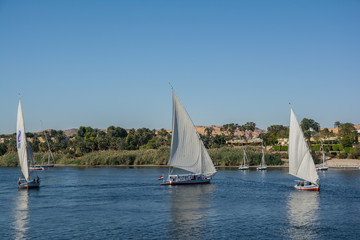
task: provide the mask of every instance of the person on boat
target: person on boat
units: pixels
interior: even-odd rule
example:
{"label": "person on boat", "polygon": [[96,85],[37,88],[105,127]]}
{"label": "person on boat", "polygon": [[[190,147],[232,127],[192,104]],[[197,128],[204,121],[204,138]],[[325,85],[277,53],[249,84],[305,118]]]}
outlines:
{"label": "person on boat", "polygon": [[39,183],[39,176],[37,176],[37,180],[36,178],[37,183]]}
{"label": "person on boat", "polygon": [[21,182],[19,178],[18,185],[21,185]]}

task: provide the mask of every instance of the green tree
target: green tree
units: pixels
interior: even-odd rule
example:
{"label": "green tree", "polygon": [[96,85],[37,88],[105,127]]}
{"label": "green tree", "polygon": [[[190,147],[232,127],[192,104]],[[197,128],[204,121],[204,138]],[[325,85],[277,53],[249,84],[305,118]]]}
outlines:
{"label": "green tree", "polygon": [[344,148],[344,143],[347,147],[351,147],[353,143],[357,143],[357,132],[353,124],[351,123],[343,123],[345,124],[341,124],[339,128],[339,132],[338,135],[341,140],[340,141]]}
{"label": "green tree", "polygon": [[334,124],[334,128],[339,128],[341,124],[339,121],[336,121]]}
{"label": "green tree", "polygon": [[205,128],[204,132],[206,133],[204,134],[210,138],[212,135],[213,130],[214,132],[214,128],[212,127],[208,127],[206,128]]}
{"label": "green tree", "polygon": [[100,136],[96,138],[97,149],[102,150],[108,150],[109,148],[109,143],[108,138],[107,138],[104,136]]}
{"label": "green tree", "polygon": [[160,144],[157,138],[152,138],[154,139],[149,140],[147,144],[146,145],[146,149],[156,149],[160,147]]}
{"label": "green tree", "polygon": [[7,151],[7,147],[5,143],[0,143],[0,156],[4,155]]}
{"label": "green tree", "polygon": [[215,147],[216,148],[222,146],[224,146],[226,143],[226,138],[224,134],[220,134],[222,135],[216,135],[212,137],[212,143],[211,147]]}
{"label": "green tree", "polygon": [[111,126],[107,128],[107,134],[112,137],[121,138],[126,138],[128,134],[126,130],[120,127],[117,127]]}
{"label": "green tree", "polygon": [[[273,133],[275,136],[284,137],[286,136],[287,138],[288,134],[289,128],[285,126],[281,125],[272,125],[267,128],[268,133]],[[285,136],[278,136],[282,134],[285,134]]]}
{"label": "green tree", "polygon": [[349,135],[347,135],[343,137],[340,141],[341,144],[343,148],[352,147],[353,141],[352,137]]}
{"label": "green tree", "polygon": [[314,135],[320,131],[320,124],[313,120],[314,119],[309,119],[305,118],[301,121],[300,126],[304,133],[305,138],[307,138],[308,142],[310,142],[310,138]]}
{"label": "green tree", "polygon": [[244,124],[244,129],[247,130],[251,131],[255,131],[256,127],[256,124],[253,122],[246,122],[248,123]]}
{"label": "green tree", "polygon": [[40,142],[37,138],[38,137],[34,137],[31,143],[30,144],[33,151],[34,152],[39,152],[39,148]]}
{"label": "green tree", "polygon": [[162,128],[162,129],[159,130],[157,134],[158,141],[161,146],[170,146],[171,140],[171,136],[168,132],[168,131]]}
{"label": "green tree", "polygon": [[345,137],[347,135],[354,135],[354,132],[356,132],[356,130],[353,124],[351,123],[345,123],[340,125],[338,135],[341,137]]}
{"label": "green tree", "polygon": [[231,138],[235,137],[234,136],[234,134],[237,128],[238,128],[238,124],[232,123],[228,124],[226,124],[221,127],[220,130],[222,131],[226,131]]}

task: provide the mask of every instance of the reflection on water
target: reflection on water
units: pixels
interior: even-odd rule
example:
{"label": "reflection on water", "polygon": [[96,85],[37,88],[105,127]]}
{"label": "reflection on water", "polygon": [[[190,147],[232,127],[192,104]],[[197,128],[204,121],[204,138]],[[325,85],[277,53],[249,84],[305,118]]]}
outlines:
{"label": "reflection on water", "polygon": [[319,192],[315,191],[295,191],[295,190],[289,194],[288,201],[288,218],[290,223],[289,230],[289,239],[314,239],[318,238],[316,228],[318,218],[319,198]]}
{"label": "reflection on water", "polygon": [[174,186],[170,186],[170,195],[171,199],[170,208],[171,219],[170,234],[173,239],[199,239],[204,233],[210,230],[205,228],[206,222],[206,218],[211,210],[211,198],[213,197],[213,193],[215,189],[215,185],[211,184],[206,184],[204,185]]}
{"label": "reflection on water", "polygon": [[259,174],[262,180],[264,180],[265,179],[267,170],[261,170],[256,172],[260,173]]}
{"label": "reflection on water", "polygon": [[14,224],[15,234],[15,239],[27,239],[26,235],[29,228],[28,226],[29,220],[28,200],[29,196],[29,191],[25,190],[19,190],[18,193],[18,197],[16,200],[16,208],[14,209],[15,213],[14,212],[15,220]]}

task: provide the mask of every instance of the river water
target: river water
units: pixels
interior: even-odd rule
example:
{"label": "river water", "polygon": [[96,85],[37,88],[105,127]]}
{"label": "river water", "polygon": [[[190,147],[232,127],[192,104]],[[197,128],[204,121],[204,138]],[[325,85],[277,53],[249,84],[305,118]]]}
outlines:
{"label": "river water", "polygon": [[166,174],[167,168],[108,168],[58,167],[38,173],[42,181],[40,190],[17,190],[17,180],[20,172],[19,168],[0,168],[0,239],[360,239],[360,170],[331,170],[319,173],[322,185],[320,192],[297,191],[293,186],[295,178],[288,174],[286,169],[272,169],[262,172],[253,170],[242,172],[234,169],[219,170],[211,184],[182,186],[160,186],[157,177]]}

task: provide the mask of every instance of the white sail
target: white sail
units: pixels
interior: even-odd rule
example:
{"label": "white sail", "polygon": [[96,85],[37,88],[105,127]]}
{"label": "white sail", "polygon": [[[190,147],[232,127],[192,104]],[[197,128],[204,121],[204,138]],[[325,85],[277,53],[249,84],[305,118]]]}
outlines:
{"label": "white sail", "polygon": [[263,145],[262,143],[262,153],[261,166],[264,167],[266,166],[264,154],[264,150]]}
{"label": "white sail", "polygon": [[21,100],[19,100],[19,103],[17,117],[17,127],[16,134],[17,148],[21,169],[21,170],[24,176],[27,181],[30,181],[29,177],[28,154],[27,142],[25,132],[24,122],[22,109],[21,104]]}
{"label": "white sail", "polygon": [[324,147],[325,146],[321,145],[322,151],[322,156],[323,162],[322,167],[325,167],[325,161],[326,157],[325,154]]}
{"label": "white sail", "polygon": [[241,166],[245,167],[246,165],[246,161],[249,165],[249,163],[246,152],[243,144],[243,165]]}
{"label": "white sail", "polygon": [[313,183],[315,183],[319,180],[316,170],[315,165],[309,150],[305,139],[302,131],[295,115],[291,107],[290,125],[289,142],[289,173],[297,177]]}
{"label": "white sail", "polygon": [[192,172],[196,174],[202,174],[210,176],[216,172],[216,170],[210,157],[207,151],[204,146],[202,141],[191,120],[185,109],[180,102],[173,90],[172,94],[173,98],[173,110],[172,133],[170,156],[168,163],[168,165],[186,170]]}

